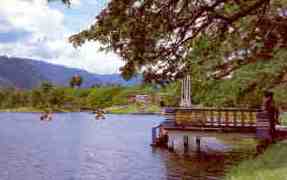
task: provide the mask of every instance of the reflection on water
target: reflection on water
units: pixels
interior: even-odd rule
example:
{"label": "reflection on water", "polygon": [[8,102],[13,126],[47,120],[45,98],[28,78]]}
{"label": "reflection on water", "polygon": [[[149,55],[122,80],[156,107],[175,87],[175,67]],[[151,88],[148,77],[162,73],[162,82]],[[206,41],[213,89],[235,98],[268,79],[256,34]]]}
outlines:
{"label": "reflection on water", "polygon": [[193,179],[197,180],[204,179],[220,179],[224,173],[224,169],[234,162],[233,160],[239,160],[241,154],[226,153],[218,154],[210,154],[192,155],[188,157],[180,156],[163,149],[155,149],[150,147],[151,133],[151,128],[164,119],[158,116],[112,115],[108,115],[105,120],[95,120],[92,114],[84,113],[63,113],[55,114],[52,122],[42,121],[39,120],[39,114],[35,113],[0,113],[1,124],[0,129],[0,174],[1,180],[94,180],[172,180]]}

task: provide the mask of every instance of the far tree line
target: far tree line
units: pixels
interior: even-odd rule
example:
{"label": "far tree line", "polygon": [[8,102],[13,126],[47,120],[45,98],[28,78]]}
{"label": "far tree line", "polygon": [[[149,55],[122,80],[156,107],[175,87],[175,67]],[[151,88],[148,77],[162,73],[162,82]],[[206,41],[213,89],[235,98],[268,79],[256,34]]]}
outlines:
{"label": "far tree line", "polygon": [[[11,109],[25,107],[31,107],[40,110],[49,108],[60,111],[69,111],[92,110],[98,108],[106,108],[114,106],[120,106],[131,105],[129,101],[129,97],[137,95],[148,95],[151,99],[150,103],[156,106],[164,105],[165,106],[178,106],[180,99],[180,82],[179,81],[163,86],[159,86],[155,84],[150,84],[146,83],[139,85],[130,86],[110,85],[99,85],[89,88],[82,88],[78,85],[76,89],[74,86],[68,87],[54,85],[49,82],[44,82],[38,87],[31,89],[4,88],[0,88],[0,109]],[[194,82],[192,88],[192,102],[194,105],[211,107],[247,107],[258,108],[261,104],[262,95],[263,95],[259,89],[253,93],[243,96],[234,89],[230,89],[229,84],[225,86],[225,82],[219,82],[216,84],[206,84],[206,86],[211,88],[202,88]],[[274,89],[276,103],[282,108],[286,110],[287,108],[287,98],[286,89],[280,87]]]}

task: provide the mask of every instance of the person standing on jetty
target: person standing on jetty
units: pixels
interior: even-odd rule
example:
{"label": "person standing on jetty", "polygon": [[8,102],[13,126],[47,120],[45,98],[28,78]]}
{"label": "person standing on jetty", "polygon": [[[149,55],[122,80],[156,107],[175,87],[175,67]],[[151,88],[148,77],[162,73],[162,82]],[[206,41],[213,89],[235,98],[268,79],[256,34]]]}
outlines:
{"label": "person standing on jetty", "polygon": [[267,148],[270,144],[275,142],[276,134],[276,124],[279,124],[279,111],[277,107],[276,109],[275,103],[273,99],[273,92],[268,91],[264,91],[263,98],[262,110],[264,115],[264,119],[263,123],[267,118],[268,120],[268,127],[269,129],[261,131],[260,129],[258,132],[258,137],[260,137],[260,140],[256,148],[257,153],[255,154],[257,155],[261,154],[263,151],[267,149]]}
{"label": "person standing on jetty", "polygon": [[270,133],[273,141],[274,137],[275,139],[276,128],[276,124],[280,124],[279,121],[279,111],[277,107],[276,108],[275,103],[273,99],[273,92],[267,91],[264,92],[263,105],[263,111],[267,112],[270,116]]}

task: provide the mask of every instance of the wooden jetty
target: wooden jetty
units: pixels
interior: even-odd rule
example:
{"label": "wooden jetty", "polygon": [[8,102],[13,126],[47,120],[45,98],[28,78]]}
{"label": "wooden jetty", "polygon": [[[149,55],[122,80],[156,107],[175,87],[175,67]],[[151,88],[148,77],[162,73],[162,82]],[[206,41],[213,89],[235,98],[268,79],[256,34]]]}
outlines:
{"label": "wooden jetty", "polygon": [[186,152],[188,145],[188,138],[190,138],[190,133],[194,137],[197,145],[197,149],[200,149],[200,137],[206,137],[215,136],[219,134],[226,135],[231,133],[235,134],[236,133],[243,137],[250,137],[263,140],[274,139],[279,140],[287,138],[287,127],[283,126],[276,126],[276,131],[275,135],[270,135],[270,115],[266,112],[259,110],[261,109],[239,108],[197,108],[180,107],[176,108],[167,108],[165,112],[166,120],[158,126],[152,129],[152,146],[162,146],[170,148],[168,149],[173,149],[174,143],[174,138],[172,138],[173,134],[180,132],[183,138],[182,141]]}
{"label": "wooden jetty", "polygon": [[200,145],[201,137],[206,137],[222,135],[227,136],[231,134],[242,137],[252,137],[261,140],[262,144],[267,144],[276,140],[287,139],[287,127],[281,126],[275,127],[275,132],[271,131],[271,121],[272,117],[269,113],[259,109],[241,108],[197,108],[192,106],[191,99],[191,80],[190,75],[187,75],[182,81],[180,107],[172,108],[165,108],[166,121],[157,126],[152,129],[152,146],[160,146],[167,147],[172,150],[177,142],[176,134],[180,134],[181,142],[183,145],[185,153],[188,149],[190,139],[194,140],[198,150],[200,150]]}

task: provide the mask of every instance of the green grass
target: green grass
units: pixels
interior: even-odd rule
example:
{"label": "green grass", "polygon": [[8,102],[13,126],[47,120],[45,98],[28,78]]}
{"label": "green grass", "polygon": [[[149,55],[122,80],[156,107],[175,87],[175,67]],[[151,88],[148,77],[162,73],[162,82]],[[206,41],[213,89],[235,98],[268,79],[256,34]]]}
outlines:
{"label": "green grass", "polygon": [[119,114],[125,114],[137,112],[137,109],[135,105],[128,105],[126,106],[118,106],[107,108],[106,111],[110,112],[108,113]]}
{"label": "green grass", "polygon": [[[121,106],[116,106],[105,109],[110,113],[117,114],[123,114],[136,113],[143,112],[140,107],[135,104],[129,104],[131,105]],[[160,107],[156,105],[148,105],[146,109],[143,111],[146,113],[151,113],[160,112]]]}
{"label": "green grass", "polygon": [[160,112],[161,110],[161,108],[157,105],[148,105],[147,110],[146,108],[146,112],[152,112],[150,113],[156,112]]}
{"label": "green grass", "polygon": [[287,126],[287,113],[286,112],[282,114],[281,113],[280,120],[281,124]]}
{"label": "green grass", "polygon": [[31,107],[21,107],[17,108],[5,109],[0,109],[0,112],[42,112],[42,110],[37,108]]}
{"label": "green grass", "polygon": [[[3,109],[0,109],[0,112],[43,112],[44,110],[43,108],[27,107],[21,107],[17,108]],[[51,111],[56,112],[74,112],[77,110],[69,109],[57,108],[53,108],[53,110]]]}
{"label": "green grass", "polygon": [[287,180],[287,143],[282,142],[277,144],[273,145],[267,149],[265,153],[260,155],[254,159],[252,159],[244,161],[237,166],[233,167],[227,174],[225,178],[225,180]]}

